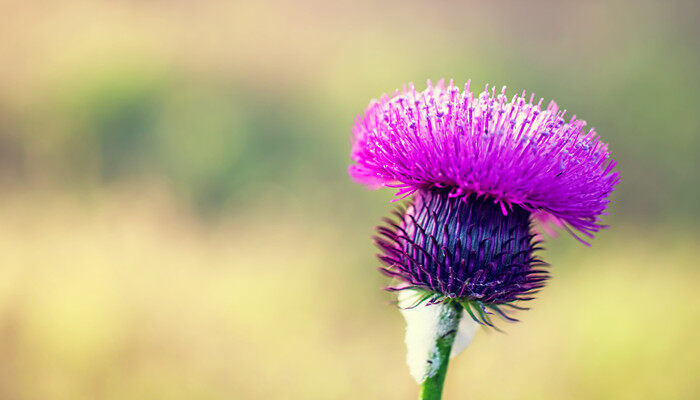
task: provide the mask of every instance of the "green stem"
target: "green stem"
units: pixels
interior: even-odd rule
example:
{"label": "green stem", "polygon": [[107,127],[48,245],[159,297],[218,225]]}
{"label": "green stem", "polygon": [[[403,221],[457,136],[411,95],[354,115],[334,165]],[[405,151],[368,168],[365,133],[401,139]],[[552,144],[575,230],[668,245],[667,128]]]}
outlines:
{"label": "green stem", "polygon": [[419,400],[438,400],[442,399],[442,392],[450,357],[451,351],[463,310],[462,306],[456,303],[447,302],[441,304],[442,308],[440,316],[440,324],[443,328],[444,334],[436,340],[436,351],[431,357],[432,368],[436,368],[435,373],[430,376],[421,384]]}

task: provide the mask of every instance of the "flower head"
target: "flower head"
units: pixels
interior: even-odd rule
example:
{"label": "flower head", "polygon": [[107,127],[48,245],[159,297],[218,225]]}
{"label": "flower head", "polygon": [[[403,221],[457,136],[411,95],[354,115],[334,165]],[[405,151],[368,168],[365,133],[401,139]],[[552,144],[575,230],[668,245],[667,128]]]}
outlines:
{"label": "flower head", "polygon": [[358,118],[353,131],[352,164],[349,170],[354,179],[371,187],[387,186],[400,189],[397,194],[402,198],[414,195],[407,208],[397,210],[396,220],[386,220],[376,240],[382,252],[379,257],[386,265],[383,271],[404,283],[393,289],[416,288],[425,290],[428,301],[459,301],[476,321],[490,323],[488,309],[510,320],[500,307],[518,300],[528,300],[547,278],[543,262],[534,255],[538,243],[531,227],[532,220],[565,228],[573,234],[572,228],[590,237],[601,228],[600,218],[619,179],[606,144],[600,142],[593,130],[584,131],[585,122],[572,117],[568,119],[553,101],[543,110],[542,99],[533,104],[534,95],[526,99],[525,94],[507,99],[504,88],[498,95],[487,87],[478,97],[474,97],[467,84],[462,92],[450,82],[446,87],[442,80],[434,87],[428,80],[428,89],[418,93],[412,84],[390,97],[371,102],[364,115]]}

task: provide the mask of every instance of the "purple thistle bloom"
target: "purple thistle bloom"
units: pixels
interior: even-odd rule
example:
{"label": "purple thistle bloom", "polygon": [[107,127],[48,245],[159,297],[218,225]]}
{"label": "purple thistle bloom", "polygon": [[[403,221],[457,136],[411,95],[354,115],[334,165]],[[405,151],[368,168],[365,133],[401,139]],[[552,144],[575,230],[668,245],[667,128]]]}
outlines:
{"label": "purple thistle bloom", "polygon": [[537,245],[530,224],[534,220],[563,227],[576,237],[570,227],[590,237],[604,226],[599,223],[613,190],[619,179],[606,144],[600,142],[593,130],[584,131],[585,122],[572,117],[567,121],[554,101],[542,110],[542,98],[535,104],[532,96],[526,101],[525,94],[506,99],[505,86],[499,95],[487,88],[475,99],[467,84],[463,93],[451,82],[446,88],[442,80],[435,87],[429,82],[426,91],[417,92],[412,84],[392,97],[384,96],[378,101],[372,101],[363,115],[356,120],[351,158],[357,163],[349,167],[350,175],[359,182],[374,188],[383,186],[397,188],[400,199],[416,194],[407,209],[397,211],[397,221],[386,220],[387,225],[379,228],[378,244],[382,252],[380,259],[388,266],[382,270],[406,283],[398,288],[417,287],[439,295],[430,300],[457,299],[478,320],[488,323],[488,308],[507,318],[498,307],[519,300],[526,300],[543,285],[547,275],[541,266],[546,265],[533,255]]}

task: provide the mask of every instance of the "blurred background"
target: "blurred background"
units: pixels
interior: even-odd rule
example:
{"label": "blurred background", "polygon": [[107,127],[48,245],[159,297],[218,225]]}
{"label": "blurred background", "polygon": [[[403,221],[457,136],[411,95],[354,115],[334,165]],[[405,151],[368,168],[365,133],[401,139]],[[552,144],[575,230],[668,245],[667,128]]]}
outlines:
{"label": "blurred background", "polygon": [[246,2],[190,1],[34,1],[0,1],[0,399],[410,399],[418,392],[404,362],[403,319],[389,303],[370,237],[374,226],[391,208],[392,191],[367,191],[347,177],[350,128],[371,99],[413,80],[422,89],[426,79],[453,78],[459,83],[507,85],[511,95],[524,89],[556,102],[586,120],[609,142],[623,178],[605,222],[611,224],[587,249],[566,234],[548,243],[544,256],[552,265],[553,279],[521,323],[505,326],[507,334],[479,332],[471,347],[450,365],[446,399],[696,399],[700,397],[700,297],[698,293],[699,194],[697,97],[700,92],[699,5],[691,1],[490,2],[308,1]]}

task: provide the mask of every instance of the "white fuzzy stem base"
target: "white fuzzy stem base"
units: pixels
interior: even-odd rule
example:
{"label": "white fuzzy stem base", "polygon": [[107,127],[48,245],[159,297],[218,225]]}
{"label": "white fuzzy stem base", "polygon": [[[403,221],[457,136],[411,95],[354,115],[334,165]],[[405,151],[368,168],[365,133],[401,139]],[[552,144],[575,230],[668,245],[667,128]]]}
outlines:
{"label": "white fuzzy stem base", "polygon": [[399,306],[407,324],[405,341],[407,346],[407,362],[411,375],[420,384],[437,373],[443,361],[449,361],[440,359],[440,353],[437,345],[438,340],[451,333],[455,334],[450,354],[450,359],[462,352],[472,340],[478,325],[467,313],[460,313],[453,305],[444,303],[429,305],[422,304],[413,307],[424,292],[408,289],[399,292]]}

